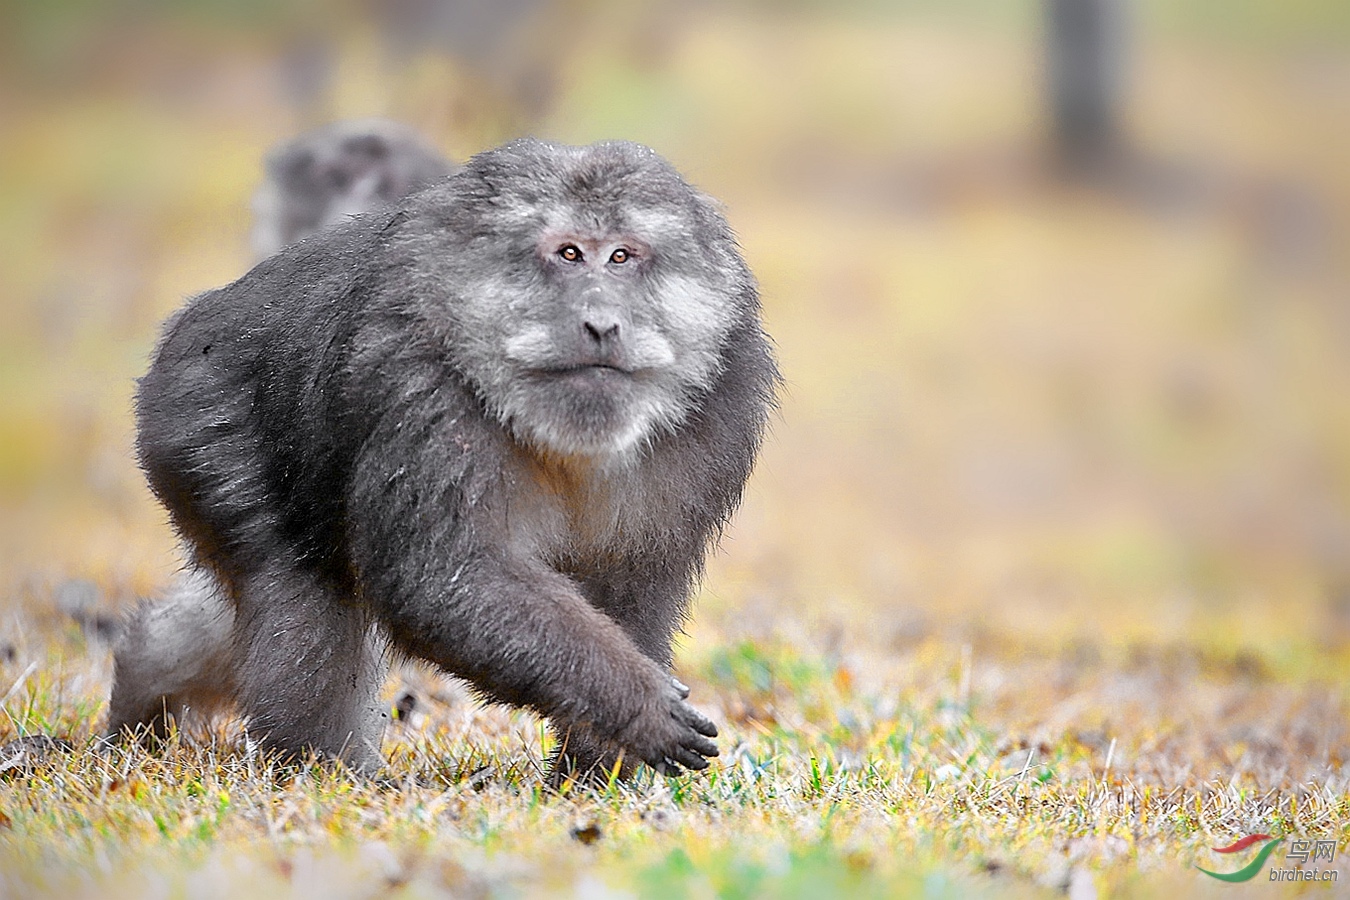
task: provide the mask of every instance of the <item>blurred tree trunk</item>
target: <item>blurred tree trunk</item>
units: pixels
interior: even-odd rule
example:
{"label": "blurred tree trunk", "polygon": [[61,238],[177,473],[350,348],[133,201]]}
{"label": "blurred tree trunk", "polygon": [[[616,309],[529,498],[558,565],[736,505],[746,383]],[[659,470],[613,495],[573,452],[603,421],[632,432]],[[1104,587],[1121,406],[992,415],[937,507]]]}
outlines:
{"label": "blurred tree trunk", "polygon": [[1116,158],[1121,142],[1119,109],[1123,86],[1127,0],[1047,0],[1046,55],[1054,144],[1059,162],[1073,172],[1098,171]]}

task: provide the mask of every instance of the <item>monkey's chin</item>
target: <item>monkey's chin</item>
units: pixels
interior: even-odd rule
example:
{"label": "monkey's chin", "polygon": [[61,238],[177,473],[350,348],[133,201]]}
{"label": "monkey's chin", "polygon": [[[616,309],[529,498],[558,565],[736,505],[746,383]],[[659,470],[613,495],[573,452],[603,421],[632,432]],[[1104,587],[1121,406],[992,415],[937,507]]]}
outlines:
{"label": "monkey's chin", "polygon": [[603,366],[586,366],[549,372],[545,377],[532,379],[527,390],[516,393],[504,411],[511,431],[524,443],[552,455],[609,459],[619,461],[636,457],[648,440],[672,416],[660,399],[660,392],[627,372]]}

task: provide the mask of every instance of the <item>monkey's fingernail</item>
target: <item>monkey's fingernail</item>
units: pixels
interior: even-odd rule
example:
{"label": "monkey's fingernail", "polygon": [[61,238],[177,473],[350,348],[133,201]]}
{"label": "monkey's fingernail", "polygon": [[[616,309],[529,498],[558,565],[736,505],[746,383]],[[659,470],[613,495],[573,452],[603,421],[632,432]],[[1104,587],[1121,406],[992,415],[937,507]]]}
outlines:
{"label": "monkey's fingernail", "polygon": [[690,694],[690,688],[677,679],[672,679],[672,684],[680,694],[682,699],[687,698]]}

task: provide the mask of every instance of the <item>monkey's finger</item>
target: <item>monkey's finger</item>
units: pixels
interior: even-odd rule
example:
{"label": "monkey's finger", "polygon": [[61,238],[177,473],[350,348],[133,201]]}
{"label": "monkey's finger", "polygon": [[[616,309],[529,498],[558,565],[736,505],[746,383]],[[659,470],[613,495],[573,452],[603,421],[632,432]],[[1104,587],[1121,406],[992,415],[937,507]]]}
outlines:
{"label": "monkey's finger", "polygon": [[718,729],[712,721],[687,704],[681,704],[679,719],[699,733],[710,738],[718,736]]}
{"label": "monkey's finger", "polygon": [[708,763],[704,757],[686,749],[682,748],[675,751],[675,759],[684,767],[691,770],[702,770],[708,768]]}
{"label": "monkey's finger", "polygon": [[690,688],[678,680],[672,677],[671,682],[678,693],[681,700],[687,699],[690,694]]}
{"label": "monkey's finger", "polygon": [[718,756],[720,752],[716,744],[709,740],[700,736],[694,736],[684,742],[684,747],[700,754],[704,757],[714,757]]}

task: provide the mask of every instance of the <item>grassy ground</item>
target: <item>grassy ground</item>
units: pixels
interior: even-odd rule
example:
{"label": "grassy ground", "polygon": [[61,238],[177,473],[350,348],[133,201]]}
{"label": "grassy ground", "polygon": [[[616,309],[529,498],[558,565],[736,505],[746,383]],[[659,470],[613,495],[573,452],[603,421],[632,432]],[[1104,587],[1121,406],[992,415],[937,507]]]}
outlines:
{"label": "grassy ground", "polygon": [[[150,26],[71,84],[0,85],[8,115],[0,143],[0,289],[7,325],[0,329],[0,743],[34,732],[68,737],[77,751],[0,774],[0,896],[268,896],[478,895],[861,896],[1256,896],[1299,887],[1213,882],[1191,866],[1232,872],[1253,855],[1211,852],[1250,831],[1350,843],[1350,333],[1347,213],[1350,208],[1350,64],[1340,51],[1206,43],[1187,30],[1143,44],[1129,114],[1135,161],[1109,187],[1058,184],[1041,160],[1035,55],[1017,23],[958,28],[926,19],[775,17],[752,6],[674,24],[615,20],[583,31],[584,50],[562,62],[558,100],[537,131],[569,141],[620,135],[652,143],[725,203],[758,276],[789,385],[782,412],[742,512],[710,572],[676,663],[696,702],[723,726],[722,759],[708,773],[556,798],[541,793],[538,765],[548,742],[531,716],[476,706],[460,687],[414,667],[398,672],[387,696],[415,701],[385,740],[391,778],[372,785],[320,767],[280,770],[246,753],[235,723],[196,724],[163,755],[88,753],[109,689],[109,654],[83,604],[108,614],[163,585],[174,565],[172,539],[130,461],[129,395],[161,319],[187,295],[244,271],[248,199],[263,148],[296,127],[270,81],[272,46],[242,35]],[[328,112],[403,116],[460,156],[500,139],[513,128],[473,104],[473,76],[433,57],[392,71],[372,36],[357,28],[341,38]]]}

